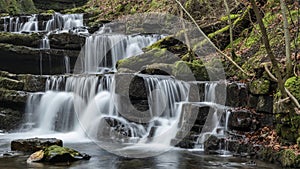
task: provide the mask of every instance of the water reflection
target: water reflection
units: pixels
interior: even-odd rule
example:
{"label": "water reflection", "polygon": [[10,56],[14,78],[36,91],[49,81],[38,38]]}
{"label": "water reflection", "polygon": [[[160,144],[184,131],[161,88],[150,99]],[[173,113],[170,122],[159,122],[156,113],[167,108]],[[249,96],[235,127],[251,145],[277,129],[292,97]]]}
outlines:
{"label": "water reflection", "polygon": [[[190,151],[179,149],[175,149],[155,157],[147,158],[142,158],[138,159],[121,157],[117,156],[99,148],[98,146],[93,143],[78,143],[74,144],[66,144],[64,145],[78,150],[82,152],[90,154],[93,157],[88,161],[79,161],[67,164],[66,163],[53,165],[37,163],[29,164],[25,163],[28,155],[22,155],[15,157],[10,157],[8,156],[4,157],[0,156],[0,168],[10,169],[27,168],[35,168],[58,169],[66,168],[75,169],[89,168],[94,169],[108,169],[106,168],[115,169],[166,169],[221,169],[279,169],[279,167],[274,165],[255,160],[254,162],[249,159],[230,157],[224,157],[209,155],[205,155],[201,152],[194,151]],[[0,154],[3,154],[3,152],[9,151],[9,143],[6,141],[5,145],[0,139]]]}

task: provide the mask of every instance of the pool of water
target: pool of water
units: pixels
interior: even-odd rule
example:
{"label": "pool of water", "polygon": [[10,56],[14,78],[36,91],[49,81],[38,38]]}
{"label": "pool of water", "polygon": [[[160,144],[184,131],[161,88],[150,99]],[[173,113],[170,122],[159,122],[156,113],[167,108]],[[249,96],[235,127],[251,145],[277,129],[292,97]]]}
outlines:
{"label": "pool of water", "polygon": [[[93,157],[87,161],[78,161],[68,164],[49,164],[35,163],[27,164],[26,161],[29,155],[22,155],[11,157],[0,156],[0,169],[35,168],[60,169],[65,168],[80,169],[87,168],[96,169],[94,168],[104,169],[108,168],[115,169],[153,169],[166,169],[164,168],[173,169],[221,169],[219,168],[228,169],[279,169],[280,167],[257,160],[253,160],[245,158],[229,157],[228,156],[224,157],[217,155],[206,155],[200,151],[192,151],[175,148],[157,156],[145,158],[128,158],[117,156],[102,149],[96,144],[92,142],[87,142],[83,143],[65,143],[64,146],[73,148],[81,152],[86,153]],[[5,139],[0,139],[0,155],[10,150],[10,141]]]}

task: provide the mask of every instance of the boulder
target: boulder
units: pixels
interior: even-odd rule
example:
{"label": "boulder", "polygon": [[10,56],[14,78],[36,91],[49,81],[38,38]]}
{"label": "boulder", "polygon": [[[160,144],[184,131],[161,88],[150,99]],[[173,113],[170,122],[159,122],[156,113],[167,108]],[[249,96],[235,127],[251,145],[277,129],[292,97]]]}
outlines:
{"label": "boulder", "polygon": [[90,156],[86,154],[82,153],[70,148],[58,146],[57,145],[54,145],[47,147],[32,154],[27,160],[28,163],[33,162],[48,162],[53,163],[70,162],[78,160],[89,160],[90,158]]}
{"label": "boulder", "polygon": [[32,153],[53,145],[62,146],[63,144],[62,140],[61,140],[54,138],[30,138],[28,139],[23,139],[13,140],[11,143],[11,150],[16,151],[20,151],[25,152]]}

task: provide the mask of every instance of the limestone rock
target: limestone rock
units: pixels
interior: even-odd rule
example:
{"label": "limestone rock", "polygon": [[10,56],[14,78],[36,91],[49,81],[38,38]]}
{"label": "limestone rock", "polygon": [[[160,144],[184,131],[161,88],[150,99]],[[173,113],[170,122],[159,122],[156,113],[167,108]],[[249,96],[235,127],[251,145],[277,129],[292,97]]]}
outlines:
{"label": "limestone rock", "polygon": [[17,80],[4,77],[0,77],[0,86],[3,88],[11,90],[23,90],[24,83]]}

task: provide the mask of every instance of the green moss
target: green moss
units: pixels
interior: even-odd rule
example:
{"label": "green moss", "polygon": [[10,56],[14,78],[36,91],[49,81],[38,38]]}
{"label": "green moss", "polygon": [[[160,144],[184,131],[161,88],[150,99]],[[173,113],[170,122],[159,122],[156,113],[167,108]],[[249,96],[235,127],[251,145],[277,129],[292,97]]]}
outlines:
{"label": "green moss", "polygon": [[270,85],[270,81],[265,79],[259,79],[252,81],[250,84],[250,92],[253,94],[261,95],[266,94],[269,92]]}
{"label": "green moss", "polygon": [[188,75],[193,74],[196,80],[201,81],[209,80],[209,76],[207,72],[206,67],[201,60],[197,59],[199,60],[194,60],[191,62],[183,61],[179,61],[175,62],[175,66],[173,72],[174,75],[179,77]]}
{"label": "green moss", "polygon": [[[234,26],[232,27],[237,27],[241,22],[242,21],[246,18],[244,17],[248,17],[248,14],[251,8],[249,7],[247,7],[247,8],[243,14],[243,15],[234,20],[232,24]],[[209,34],[208,37],[210,38],[214,38],[215,36],[220,34],[224,32],[229,30],[230,29],[230,25],[228,25],[224,27],[223,28],[218,30],[215,32]]]}
{"label": "green moss", "polygon": [[298,101],[300,101],[300,78],[298,77],[292,77],[286,80],[288,81],[285,82],[285,86]]}
{"label": "green moss", "polygon": [[296,158],[296,156],[293,150],[288,149],[286,150],[282,150],[280,154],[280,159],[279,159],[283,167],[290,167],[295,166]]}
{"label": "green moss", "polygon": [[56,145],[52,145],[52,146],[45,148],[44,153],[44,157],[46,161],[51,161],[53,157],[60,155],[58,156],[62,156],[68,154],[72,157],[74,158],[75,157],[81,155],[78,151],[65,147],[61,147]]}
{"label": "green moss", "polygon": [[[238,14],[231,14],[229,15],[231,20],[234,20],[238,18],[239,17],[241,16]],[[228,15],[224,16],[219,19],[222,21],[228,21]]]}

